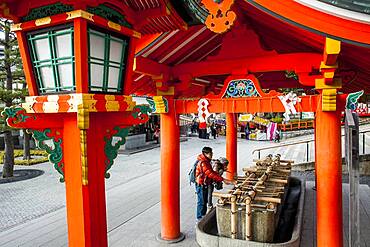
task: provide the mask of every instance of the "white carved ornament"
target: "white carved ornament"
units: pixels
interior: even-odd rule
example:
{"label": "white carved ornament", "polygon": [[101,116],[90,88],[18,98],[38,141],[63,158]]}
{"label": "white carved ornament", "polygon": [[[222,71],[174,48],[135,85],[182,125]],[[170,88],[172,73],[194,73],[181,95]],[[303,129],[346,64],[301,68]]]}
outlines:
{"label": "white carved ornament", "polygon": [[291,92],[289,92],[289,93],[283,96],[278,96],[285,109],[285,113],[283,114],[285,119],[285,122],[288,122],[290,119],[289,114],[296,114],[297,112],[295,108],[295,106],[297,102],[301,102],[301,100],[295,93]]}
{"label": "white carved ornament", "polygon": [[208,110],[208,107],[209,103],[207,99],[200,99],[198,102],[198,117],[200,122],[206,122],[208,117],[211,115]]}

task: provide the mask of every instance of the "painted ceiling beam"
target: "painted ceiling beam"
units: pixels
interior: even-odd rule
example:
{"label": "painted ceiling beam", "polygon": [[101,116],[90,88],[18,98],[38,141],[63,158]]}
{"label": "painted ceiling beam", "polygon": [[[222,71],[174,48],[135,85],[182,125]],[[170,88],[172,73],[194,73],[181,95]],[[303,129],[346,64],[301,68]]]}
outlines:
{"label": "painted ceiling beam", "polygon": [[164,64],[161,64],[157,62],[150,59],[140,56],[135,58],[134,72],[154,77],[156,77],[170,74],[170,67]]}
{"label": "painted ceiling beam", "polygon": [[172,68],[172,75],[176,78],[184,74],[190,75],[193,77],[198,77],[210,75],[221,75],[230,74],[235,71],[255,72],[282,71],[286,70],[293,71],[297,73],[307,72],[311,72],[313,68],[319,68],[322,60],[322,54],[310,53],[294,53],[290,54],[283,54],[259,57],[251,57],[240,59],[194,62],[181,64]]}

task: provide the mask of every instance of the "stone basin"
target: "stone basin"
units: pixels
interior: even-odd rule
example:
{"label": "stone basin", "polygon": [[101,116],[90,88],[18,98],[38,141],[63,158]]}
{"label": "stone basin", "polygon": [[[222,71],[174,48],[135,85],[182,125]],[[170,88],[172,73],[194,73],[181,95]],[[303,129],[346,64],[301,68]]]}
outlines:
{"label": "stone basin", "polygon": [[[305,186],[305,182],[295,177],[290,177],[288,191],[286,196],[284,205],[281,206],[280,218],[275,231],[275,237],[273,242],[267,243],[252,241],[248,241],[240,239],[233,239],[226,237],[220,236],[217,229],[216,208],[215,208],[200,221],[196,228],[196,242],[202,247],[216,247],[221,246],[226,247],[230,246],[231,247],[251,246],[255,247],[260,246],[277,246],[281,247],[285,246],[294,247],[299,247],[300,243],[300,238],[303,219],[304,200]],[[299,198],[296,196],[299,192]]]}

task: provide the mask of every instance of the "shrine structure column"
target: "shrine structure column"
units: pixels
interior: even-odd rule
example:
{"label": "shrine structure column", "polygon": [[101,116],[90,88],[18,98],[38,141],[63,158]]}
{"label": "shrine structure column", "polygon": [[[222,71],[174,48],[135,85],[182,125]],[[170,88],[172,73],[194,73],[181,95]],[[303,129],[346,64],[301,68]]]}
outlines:
{"label": "shrine structure column", "polygon": [[234,179],[234,176],[237,175],[237,127],[236,114],[232,113],[226,113],[226,156],[229,161],[228,170],[228,172],[226,176],[228,179]]}
{"label": "shrine structure column", "polygon": [[179,116],[175,113],[174,97],[170,95],[165,98],[161,96],[154,96],[153,98],[154,104],[152,104],[152,112],[161,113],[160,118],[160,132],[161,154],[161,232],[157,238],[160,241],[171,243],[182,241],[185,237],[180,231],[180,135]]}
{"label": "shrine structure column", "polygon": [[317,214],[317,247],[336,246],[343,246],[343,230],[342,207],[342,166],[341,143],[341,113],[342,109],[340,97],[336,92],[342,85],[342,81],[338,78],[334,78],[335,71],[337,67],[336,59],[340,51],[340,41],[327,38],[325,43],[324,58],[320,67],[323,77],[315,80],[315,87],[320,93],[320,100],[316,112],[315,132],[316,176],[316,184],[317,194],[316,198]]}
{"label": "shrine structure column", "polygon": [[317,149],[316,156],[317,202],[317,242],[318,246],[342,246],[342,169],[341,148],[341,144],[340,111],[326,112],[319,107],[316,113],[316,138],[315,140]]}

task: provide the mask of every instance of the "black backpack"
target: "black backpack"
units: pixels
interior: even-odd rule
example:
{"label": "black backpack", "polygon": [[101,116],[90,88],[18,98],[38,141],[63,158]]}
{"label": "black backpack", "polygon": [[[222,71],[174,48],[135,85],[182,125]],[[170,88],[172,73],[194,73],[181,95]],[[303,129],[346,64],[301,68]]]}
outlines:
{"label": "black backpack", "polygon": [[[192,183],[196,183],[196,169],[199,162],[199,160],[196,160],[189,172],[188,174],[189,180],[189,184],[191,185]],[[202,170],[201,168],[201,172],[202,174]]]}

